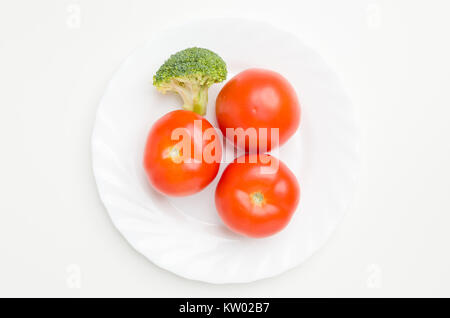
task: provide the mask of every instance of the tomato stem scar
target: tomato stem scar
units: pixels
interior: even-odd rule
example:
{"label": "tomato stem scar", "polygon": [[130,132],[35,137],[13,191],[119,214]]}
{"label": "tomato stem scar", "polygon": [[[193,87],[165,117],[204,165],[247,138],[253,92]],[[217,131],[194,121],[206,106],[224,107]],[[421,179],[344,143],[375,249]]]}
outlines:
{"label": "tomato stem scar", "polygon": [[256,206],[260,207],[264,205],[266,202],[265,198],[263,194],[264,193],[257,191],[259,192],[254,192],[250,194],[250,198],[252,203]]}
{"label": "tomato stem scar", "polygon": [[181,155],[179,147],[175,146],[168,148],[165,151],[164,157],[166,158],[170,158],[174,163],[178,163],[181,162]]}

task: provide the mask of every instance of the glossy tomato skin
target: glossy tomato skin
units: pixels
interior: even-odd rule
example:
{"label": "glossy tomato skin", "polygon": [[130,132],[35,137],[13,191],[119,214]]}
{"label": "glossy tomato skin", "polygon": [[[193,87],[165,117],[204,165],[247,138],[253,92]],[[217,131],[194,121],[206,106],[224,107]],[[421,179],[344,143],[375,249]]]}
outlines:
{"label": "glossy tomato skin", "polygon": [[[248,142],[235,141],[237,146],[247,151],[256,152],[264,152],[283,144],[295,133],[300,123],[301,111],[299,102],[295,90],[287,80],[277,72],[263,69],[248,69],[234,76],[221,90],[216,100],[216,114],[219,127],[226,137],[226,128],[237,128],[241,127],[245,130],[252,127],[257,129],[262,128],[267,128],[267,137],[265,138],[258,135],[258,144],[256,148]],[[271,138],[270,128],[279,128],[279,142]],[[267,145],[265,150],[263,145]]]}
{"label": "glossy tomato skin", "polygon": [[[210,140],[202,137],[207,129],[214,129],[210,123],[203,117],[193,112],[185,110],[176,110],[165,115],[156,121],[152,127],[148,135],[144,155],[143,165],[149,181],[154,188],[165,195],[174,196],[184,196],[193,194],[198,192],[205,188],[216,176],[218,172],[220,164],[220,160],[213,160],[206,161],[203,157],[195,157],[196,153],[201,155],[204,148],[207,144],[213,141],[217,141],[215,149],[213,152],[220,159],[222,155],[221,143],[217,131],[214,130]],[[189,143],[191,147],[190,156],[183,157],[180,139],[172,138],[172,134],[176,128],[181,128],[189,138]],[[201,138],[194,142],[195,134]],[[195,120],[202,125],[195,125]],[[186,158],[191,160],[181,160]],[[192,160],[196,158],[201,160]]]}
{"label": "glossy tomato skin", "polygon": [[[265,154],[247,154],[227,166],[222,175],[215,192],[215,200],[216,208],[223,222],[232,230],[246,236],[258,238],[272,235],[283,229],[289,222],[297,207],[300,197],[300,188],[295,176],[284,163],[272,156]],[[261,167],[269,167],[268,160],[274,160],[273,162],[278,164],[278,168],[271,173],[262,173]],[[239,160],[246,162],[240,164]],[[257,163],[250,163],[255,161],[257,158]]]}

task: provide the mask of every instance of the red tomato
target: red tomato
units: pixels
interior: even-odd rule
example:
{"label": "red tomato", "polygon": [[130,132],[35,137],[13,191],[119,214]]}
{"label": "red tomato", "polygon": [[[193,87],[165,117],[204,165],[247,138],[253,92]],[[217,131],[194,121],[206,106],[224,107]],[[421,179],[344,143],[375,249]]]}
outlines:
{"label": "red tomato", "polygon": [[156,121],[149,133],[146,144],[143,163],[148,179],[155,189],[164,194],[174,196],[184,196],[193,194],[205,188],[215,177],[218,173],[222,151],[219,137],[217,132],[205,118],[193,112],[185,110],[176,110],[165,115]]}
{"label": "red tomato", "polygon": [[[221,90],[216,100],[216,114],[219,127],[224,135],[231,139],[239,147],[246,150],[264,152],[283,144],[293,135],[299,126],[301,113],[300,106],[295,90],[285,78],[279,74],[273,71],[261,69],[248,69],[233,77]],[[247,140],[232,137],[226,134],[226,128],[240,128],[246,130],[249,128],[256,128],[257,132],[256,137],[257,141],[253,144]],[[279,143],[275,138],[271,138],[271,132],[270,128],[279,128]],[[259,135],[260,128],[266,128],[267,136]],[[263,145],[267,145],[265,149]]]}
{"label": "red tomato", "polygon": [[247,154],[237,159],[226,168],[222,175],[215,192],[215,202],[218,213],[225,224],[233,231],[251,237],[264,237],[277,233],[287,225],[296,209],[300,198],[300,188],[295,176],[284,163],[272,156],[265,154]]}

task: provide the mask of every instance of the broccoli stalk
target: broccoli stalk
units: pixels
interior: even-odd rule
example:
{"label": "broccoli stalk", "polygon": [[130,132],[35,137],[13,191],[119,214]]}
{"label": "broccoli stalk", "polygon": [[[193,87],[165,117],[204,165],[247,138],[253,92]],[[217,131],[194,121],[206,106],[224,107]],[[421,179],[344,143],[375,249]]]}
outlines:
{"label": "broccoli stalk", "polygon": [[195,81],[189,81],[185,79],[173,78],[170,82],[166,83],[157,87],[160,92],[165,93],[169,91],[178,93],[183,100],[183,108],[187,110],[193,111],[203,116],[206,112],[206,106],[208,102],[208,92],[209,86],[206,84],[200,84]]}
{"label": "broccoli stalk", "polygon": [[179,94],[183,100],[183,108],[187,110],[193,111],[203,116],[206,114],[206,108],[208,101],[208,90],[211,85],[225,80],[227,75],[226,63],[215,53],[206,49],[193,47],[183,50],[171,56],[159,69],[153,77],[153,84],[158,90],[164,94],[168,92],[174,92]]}

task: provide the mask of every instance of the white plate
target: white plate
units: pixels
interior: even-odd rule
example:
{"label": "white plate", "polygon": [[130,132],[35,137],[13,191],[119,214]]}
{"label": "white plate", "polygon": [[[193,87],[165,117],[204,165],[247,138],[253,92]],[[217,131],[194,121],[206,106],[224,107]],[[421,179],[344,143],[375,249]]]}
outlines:
{"label": "white plate", "polygon": [[[358,132],[353,107],[334,74],[319,55],[295,37],[264,23],[237,19],[219,19],[197,22],[164,32],[128,57],[111,80],[99,107],[92,139],[93,168],[100,196],[114,224],[132,246],[156,265],[186,278],[214,283],[248,282],[277,275],[303,262],[325,243],[337,225],[352,197],[358,165]],[[211,185],[194,196],[174,199],[157,194],[147,182],[142,165],[143,151],[147,134],[153,122],[167,112],[179,108],[182,101],[176,96],[159,94],[151,84],[152,76],[162,63],[173,53],[192,46],[205,47],[218,53],[227,63],[230,78],[241,71],[251,67],[267,68],[283,74],[296,88],[302,108],[302,120],[299,131],[274,154],[285,162],[296,175],[301,185],[301,198],[299,207],[289,225],[277,235],[263,239],[244,238],[227,230],[216,214],[213,197],[215,187],[226,164],[222,164],[219,175]],[[210,88],[207,118],[216,126],[214,106],[216,97],[224,82]]]}

